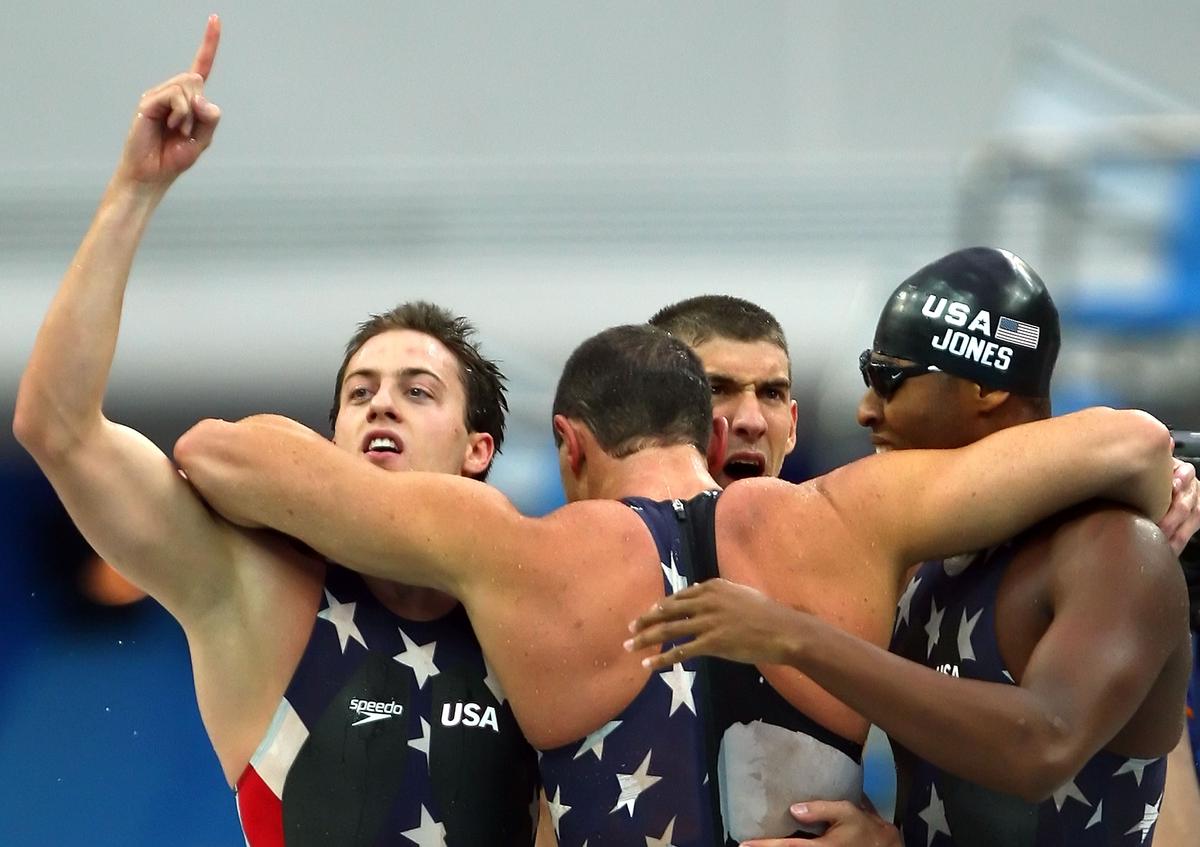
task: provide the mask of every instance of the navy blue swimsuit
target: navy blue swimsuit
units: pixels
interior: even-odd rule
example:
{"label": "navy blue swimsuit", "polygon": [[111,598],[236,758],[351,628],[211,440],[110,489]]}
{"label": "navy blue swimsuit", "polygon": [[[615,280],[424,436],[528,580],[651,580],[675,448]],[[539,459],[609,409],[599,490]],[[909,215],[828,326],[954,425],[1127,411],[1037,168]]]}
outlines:
{"label": "navy blue swimsuit", "polygon": [[527,845],[533,844],[538,784],[535,753],[522,736],[503,693],[485,663],[477,641],[461,605],[437,620],[412,622],[384,608],[359,575],[333,564],[328,566],[323,603],[307,645],[269,729],[238,783],[237,803],[248,847],[304,847],[335,844],[344,847]]}
{"label": "navy blue swimsuit", "polygon": [[[1101,750],[1068,782],[1043,803],[1033,803],[959,779],[897,746],[896,763],[907,776],[907,790],[901,787],[897,816],[906,844],[924,847],[1030,847],[1148,845],[1161,803],[1167,758],[1135,759]],[[978,556],[964,571],[937,561],[923,563],[901,598],[891,650],[897,654],[950,675],[1012,685],[1017,684],[1003,663],[996,635],[996,598],[1002,578],[1016,550],[1012,543]]]}
{"label": "navy blue swimsuit", "polygon": [[[540,766],[560,847],[622,847],[648,845],[695,847],[735,844],[748,837],[787,836],[797,831],[787,809],[792,801],[822,797],[859,799],[861,789],[860,747],[823,729],[793,708],[765,682],[753,666],[693,657],[655,674],[622,712],[584,739],[542,753]],[[718,492],[707,492],[687,501],[653,501],[634,497],[624,501],[644,522],[657,545],[665,595],[717,575],[715,517]]]}

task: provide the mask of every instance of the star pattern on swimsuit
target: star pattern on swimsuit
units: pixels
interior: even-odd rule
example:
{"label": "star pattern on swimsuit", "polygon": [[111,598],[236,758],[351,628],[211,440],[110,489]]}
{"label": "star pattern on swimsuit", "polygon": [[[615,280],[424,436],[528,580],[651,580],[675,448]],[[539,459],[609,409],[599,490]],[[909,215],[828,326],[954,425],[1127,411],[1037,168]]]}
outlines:
{"label": "star pattern on swimsuit", "polygon": [[507,698],[494,671],[485,658],[484,662],[485,670],[485,676],[484,683],[499,704],[505,703]]}
{"label": "star pattern on swimsuit", "polygon": [[[912,589],[917,579],[925,579],[911,600],[911,613],[907,628],[898,624],[893,650],[939,671],[956,661],[951,651],[957,647],[957,665],[963,677],[1001,684],[1018,684],[1004,667],[993,619],[1007,560],[1000,559],[979,570],[973,566],[957,576],[949,574],[936,562],[926,563],[907,588]],[[1042,830],[1042,844],[1091,841],[1116,844],[1148,843],[1158,820],[1166,768],[1165,758],[1131,758],[1101,750],[1080,766],[1079,772],[1059,786],[1042,802],[1028,806],[1052,827]],[[937,781],[939,770],[927,762],[915,769],[909,796],[915,798],[904,813],[905,843],[936,847],[951,843],[950,821],[964,820],[987,802],[985,798],[954,792]],[[924,808],[917,800],[927,797]]]}
{"label": "star pattern on swimsuit", "polygon": [[1067,799],[1073,799],[1090,807],[1092,804],[1081,791],[1078,787],[1074,779],[1072,779],[1055,790],[1052,795],[1053,800],[1058,811],[1061,811]]}
{"label": "star pattern on swimsuit", "polygon": [[[555,812],[546,815],[552,821],[561,812],[556,834],[562,847],[583,847],[584,843],[663,847],[694,843],[717,844],[721,833],[713,833],[713,817],[707,813],[713,795],[700,782],[708,778],[704,734],[700,663],[686,659],[649,674],[633,701],[618,712],[597,720],[586,736],[543,752],[541,760],[545,791]],[[682,519],[673,501],[653,505],[643,504],[643,523],[668,535],[670,541],[658,543],[658,556],[650,562],[667,597],[698,581],[682,539],[674,537]]]}
{"label": "star pattern on swimsuit", "polygon": [[668,716],[674,715],[681,706],[686,706],[692,713],[696,715],[696,708],[692,690],[695,682],[696,672],[685,670],[683,664],[677,663],[671,666],[670,671],[659,674],[659,678],[671,689],[672,698]]}
{"label": "star pattern on swimsuit", "polygon": [[617,802],[609,814],[615,813],[623,807],[627,810],[631,819],[634,814],[636,801],[643,793],[660,781],[661,777],[649,773],[652,752],[647,752],[646,756],[633,774],[617,774],[619,793]]}
{"label": "star pattern on swimsuit", "polygon": [[902,595],[898,604],[898,611],[893,631],[893,635],[898,632],[901,624],[909,624],[911,613],[911,603],[915,593],[921,582],[921,577],[914,577],[909,583]]}
{"label": "star pattern on swimsuit", "polygon": [[341,651],[345,652],[349,639],[353,639],[366,649],[366,643],[354,619],[357,602],[340,603],[326,587],[324,591],[327,602],[327,607],[317,613],[317,618],[331,622],[335,626]]}
{"label": "star pattern on swimsuit", "polygon": [[673,836],[673,829],[677,818],[672,817],[666,829],[660,838],[654,838],[650,836],[645,836],[646,847],[676,847],[671,843]]}
{"label": "star pattern on swimsuit", "polygon": [[927,646],[927,657],[931,656],[932,651],[940,639],[940,629],[945,609],[938,610],[936,599],[932,599],[930,616],[925,628],[928,639]]}
{"label": "star pattern on swimsuit", "polygon": [[621,725],[622,721],[611,721],[587,736],[582,742],[573,759],[577,759],[589,752],[593,753],[599,761],[603,758],[604,739]]}
{"label": "star pattern on swimsuit", "polygon": [[561,802],[561,786],[556,791],[553,799],[547,798],[547,806],[550,813],[555,834],[557,839],[559,836],[559,827],[561,818],[570,811],[572,807]]}
{"label": "star pattern on swimsuit", "polygon": [[1146,767],[1156,762],[1160,757],[1146,759],[1136,758],[1130,758],[1112,775],[1117,776],[1127,773],[1132,773],[1137,784],[1140,787]]}
{"label": "star pattern on swimsuit", "polygon": [[423,717],[419,717],[422,730],[421,737],[408,740],[408,746],[424,754],[427,761],[427,768],[431,768],[431,764],[429,760],[431,735],[431,726]]}
{"label": "star pattern on swimsuit", "polygon": [[421,847],[446,847],[445,837],[446,833],[444,825],[434,819],[427,809],[422,804],[420,825],[416,828],[401,832],[403,836]]}
{"label": "star pattern on swimsuit", "polygon": [[1141,839],[1141,843],[1145,843],[1147,837],[1155,825],[1159,816],[1162,799],[1161,795],[1154,805],[1145,804],[1143,816],[1142,820],[1128,831],[1124,834],[1129,835],[1135,833],[1140,833]]}
{"label": "star pattern on swimsuit", "polygon": [[670,587],[670,593],[674,594],[688,587],[688,582],[687,577],[679,572],[675,555],[673,550],[669,557],[669,564],[659,562],[665,577]]}
{"label": "star pattern on swimsuit", "polygon": [[[473,699],[483,708],[490,700],[483,687],[490,671],[462,609],[430,621],[408,620],[385,607],[360,577],[330,562],[318,606],[310,614],[312,633],[277,711],[248,767],[266,791],[242,792],[237,801],[243,818],[289,809],[293,817],[344,836],[357,825],[362,838],[373,837],[421,847],[439,847],[473,826],[528,825],[537,818],[526,805],[539,798],[540,786],[533,772],[533,750],[522,747],[508,704],[495,705],[484,730],[462,729],[442,733],[438,716],[446,699]],[[386,749],[402,755],[405,765],[402,775],[387,767],[387,780],[398,779],[398,790],[380,800],[380,815],[355,823],[352,810],[310,802],[313,795],[295,790],[284,800],[286,780],[305,781],[317,792],[324,785],[345,785],[347,779],[375,778],[371,758]],[[463,808],[460,794],[499,778],[511,791]],[[432,759],[446,765],[447,757],[467,763],[450,775],[450,794],[434,784]],[[522,768],[477,753],[497,748],[520,755]],[[448,685],[429,685],[429,679],[437,673]],[[319,756],[300,756],[307,740],[317,739],[306,748]],[[259,835],[247,835],[247,843],[258,844]],[[369,705],[350,706],[354,698]]]}
{"label": "star pattern on swimsuit", "polygon": [[951,834],[946,817],[944,804],[938,796],[935,784],[931,786],[931,796],[929,805],[918,816],[926,823],[927,833],[927,847],[932,844],[936,835],[940,833],[950,836]]}
{"label": "star pattern on swimsuit", "polygon": [[436,641],[432,641],[425,645],[418,645],[400,628],[400,633],[406,649],[402,652],[393,656],[394,660],[411,668],[416,678],[419,688],[423,688],[429,677],[436,675],[440,672],[433,660],[436,647]]}
{"label": "star pattern on swimsuit", "polygon": [[958,631],[957,638],[958,651],[961,663],[968,660],[975,661],[976,657],[971,640],[976,626],[983,613],[982,608],[973,616],[968,619],[966,610],[964,608]]}

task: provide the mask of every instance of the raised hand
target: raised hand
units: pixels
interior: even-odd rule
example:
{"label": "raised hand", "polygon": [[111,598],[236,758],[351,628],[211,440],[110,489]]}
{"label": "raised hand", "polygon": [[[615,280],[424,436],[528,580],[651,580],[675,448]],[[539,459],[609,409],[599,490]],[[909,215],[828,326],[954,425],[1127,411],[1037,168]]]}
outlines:
{"label": "raised hand", "polygon": [[221,30],[219,18],[215,14],[208,19],[205,33],[189,71],[176,75],[143,94],[129,132],[117,172],[117,179],[138,185],[165,189],[184,171],[188,169],[211,143],[220,115],[220,109],[203,96],[204,86],[213,66]]}
{"label": "raised hand", "polygon": [[650,669],[667,668],[687,657],[705,655],[754,664],[788,664],[794,649],[793,638],[798,626],[802,625],[805,615],[773,600],[755,589],[718,578],[705,581],[665,598],[629,626],[635,636],[625,642],[625,649],[633,651],[681,639],[693,639],[665,651],[643,658],[642,665]]}

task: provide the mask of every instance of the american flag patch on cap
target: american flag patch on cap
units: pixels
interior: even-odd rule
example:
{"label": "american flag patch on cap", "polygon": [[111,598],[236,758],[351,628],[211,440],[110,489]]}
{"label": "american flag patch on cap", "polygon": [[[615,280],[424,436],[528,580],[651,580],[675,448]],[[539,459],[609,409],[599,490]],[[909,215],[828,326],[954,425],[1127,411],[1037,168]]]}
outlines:
{"label": "american flag patch on cap", "polygon": [[994,337],[999,340],[1033,349],[1037,348],[1040,336],[1040,330],[1038,326],[1020,321],[1000,315]]}

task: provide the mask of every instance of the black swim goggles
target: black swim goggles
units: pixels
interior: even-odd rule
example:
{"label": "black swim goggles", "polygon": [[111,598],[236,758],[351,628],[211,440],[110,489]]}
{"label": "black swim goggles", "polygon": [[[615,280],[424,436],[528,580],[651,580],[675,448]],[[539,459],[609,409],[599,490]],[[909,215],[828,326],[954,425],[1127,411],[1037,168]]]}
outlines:
{"label": "black swim goggles", "polygon": [[920,364],[903,365],[872,359],[872,351],[868,348],[859,355],[859,367],[865,386],[872,389],[883,399],[890,400],[907,378],[940,371],[937,366]]}

